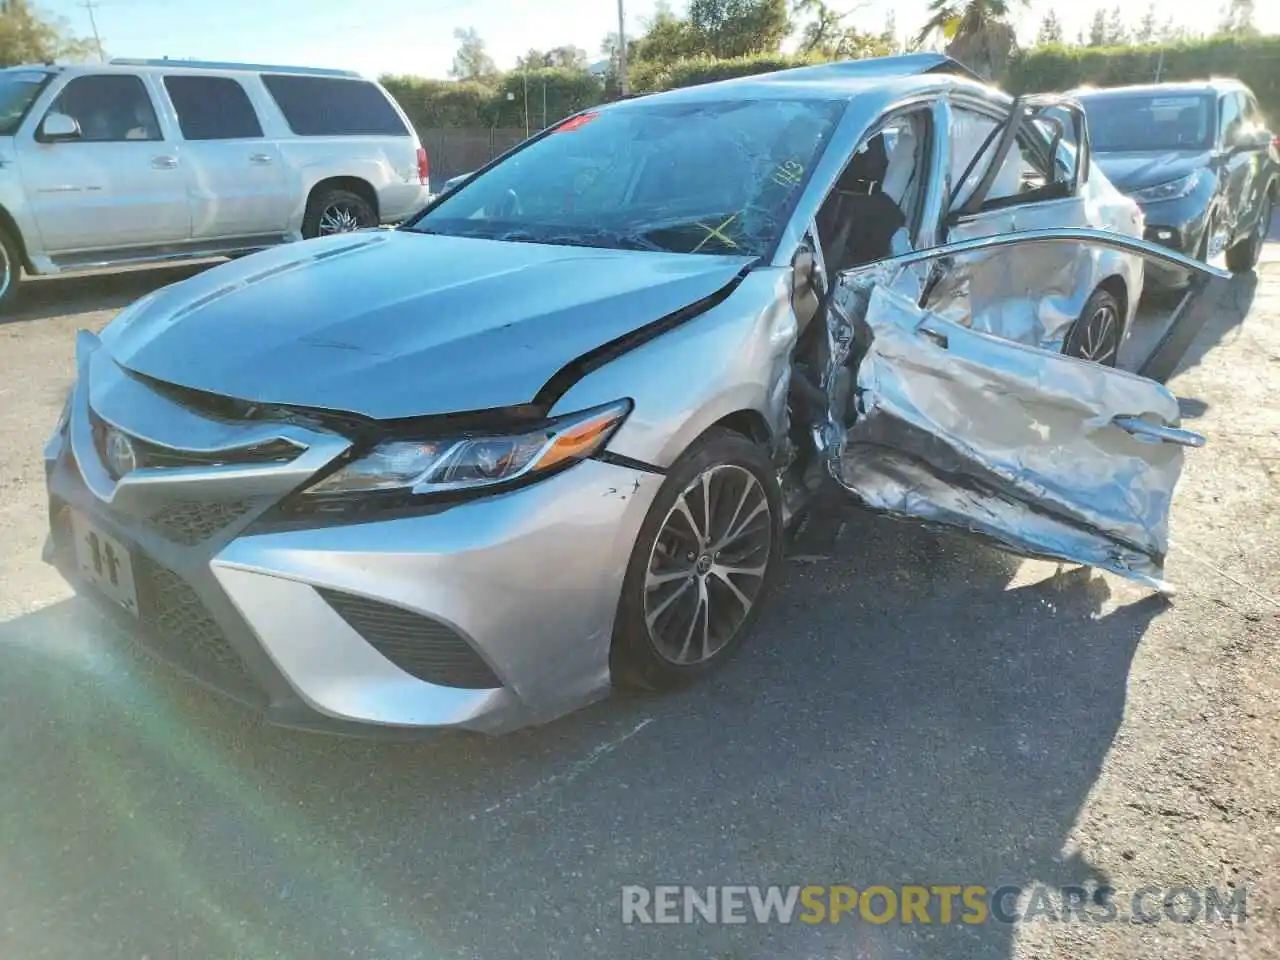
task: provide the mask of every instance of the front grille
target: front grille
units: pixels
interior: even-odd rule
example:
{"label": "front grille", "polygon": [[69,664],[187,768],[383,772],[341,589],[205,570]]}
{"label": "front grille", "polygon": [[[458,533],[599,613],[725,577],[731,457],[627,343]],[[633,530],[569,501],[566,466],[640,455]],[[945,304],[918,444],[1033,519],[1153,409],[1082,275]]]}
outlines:
{"label": "front grille", "polygon": [[206,673],[208,668],[225,675],[247,676],[244,664],[229,643],[224,633],[195,590],[176,573],[158,564],[141,552],[135,552],[134,557],[141,620],[151,633],[153,642],[180,662],[186,662],[197,674]]}
{"label": "front grille", "polygon": [[336,591],[317,588],[319,594],[351,627],[393,664],[416,678],[438,685],[468,689],[494,689],[503,684],[466,640],[447,626],[429,618],[388,604]]}
{"label": "front grille", "polygon": [[169,540],[183,545],[192,546],[202,542],[243,517],[251,510],[253,505],[250,500],[200,502],[192,501],[172,501],[164,504],[147,516],[148,523]]}

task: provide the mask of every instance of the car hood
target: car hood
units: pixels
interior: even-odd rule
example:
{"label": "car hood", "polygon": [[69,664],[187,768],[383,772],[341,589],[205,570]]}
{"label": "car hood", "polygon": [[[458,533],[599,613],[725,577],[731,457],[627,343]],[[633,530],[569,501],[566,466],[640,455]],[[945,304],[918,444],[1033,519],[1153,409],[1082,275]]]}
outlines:
{"label": "car hood", "polygon": [[484,240],[379,230],[287,245],[213,269],[153,294],[123,313],[103,332],[103,342],[114,359],[128,370],[180,386],[259,403],[320,408],[388,419],[491,409],[528,403],[557,371],[580,356],[725,288],[751,263],[750,258],[598,249]]}
{"label": "car hood", "polygon": [[1095,153],[1094,158],[1113,185],[1123,192],[1129,192],[1179,179],[1209,166],[1212,154],[1206,151],[1145,151],[1133,152]]}

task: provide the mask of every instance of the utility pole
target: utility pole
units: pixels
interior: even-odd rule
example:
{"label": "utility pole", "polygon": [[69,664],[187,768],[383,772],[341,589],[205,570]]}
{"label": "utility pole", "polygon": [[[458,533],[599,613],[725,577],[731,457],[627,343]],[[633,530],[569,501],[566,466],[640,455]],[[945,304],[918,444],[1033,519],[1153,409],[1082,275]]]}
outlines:
{"label": "utility pole", "polygon": [[95,17],[94,10],[97,5],[95,0],[85,0],[81,5],[87,10],[94,38],[95,45],[97,50],[100,61],[105,62],[105,57]]}
{"label": "utility pole", "polygon": [[624,0],[617,0],[618,18],[618,45],[619,81],[620,92],[623,97],[628,94],[627,63],[627,44],[625,30]]}

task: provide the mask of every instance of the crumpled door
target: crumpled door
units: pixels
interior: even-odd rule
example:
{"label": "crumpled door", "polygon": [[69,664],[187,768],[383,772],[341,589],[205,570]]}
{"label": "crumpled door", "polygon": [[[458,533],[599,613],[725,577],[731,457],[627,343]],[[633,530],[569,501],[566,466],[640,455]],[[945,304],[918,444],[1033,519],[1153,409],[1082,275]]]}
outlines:
{"label": "crumpled door", "polygon": [[1197,280],[1134,368],[1165,380],[1205,319],[1197,306],[1213,284],[1229,282],[1228,275],[1143,241],[1097,231],[1063,229],[968,241],[846,272],[837,278],[828,301],[829,365],[823,384],[828,398],[828,422],[817,428],[832,477],[869,507],[904,518],[960,529],[1020,554],[1100,567],[1162,590],[1170,505],[1187,447],[1202,447],[1205,439],[1181,428],[1178,401],[1158,380],[1005,339],[988,325],[976,330],[924,308],[931,270],[969,254],[1017,256],[1027,243],[1092,242],[1194,270]]}

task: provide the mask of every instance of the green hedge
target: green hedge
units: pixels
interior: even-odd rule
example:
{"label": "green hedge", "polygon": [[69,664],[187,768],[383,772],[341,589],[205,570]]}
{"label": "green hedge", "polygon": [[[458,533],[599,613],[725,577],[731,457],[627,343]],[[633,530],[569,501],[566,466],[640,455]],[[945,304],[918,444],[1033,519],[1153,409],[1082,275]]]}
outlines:
{"label": "green hedge", "polygon": [[820,62],[821,57],[814,55],[762,54],[728,59],[720,59],[704,56],[663,64],[639,61],[627,73],[634,92],[645,93],[696,85],[744,76],[766,73]]}
{"label": "green hedge", "polygon": [[1057,47],[1034,48],[1014,56],[1002,84],[1013,93],[1059,91],[1086,84],[1102,86],[1153,82],[1163,51],[1162,81],[1194,80],[1217,76],[1238,78],[1252,88],[1272,123],[1280,125],[1280,35],[1243,39],[1223,37],[1164,46],[1103,48]]}
{"label": "green hedge", "polygon": [[529,121],[533,129],[541,129],[544,110],[550,122],[602,101],[605,92],[603,78],[587,72],[561,68],[548,68],[504,74],[493,83],[443,81],[407,76],[383,76],[381,81],[402,106],[418,130],[460,128],[523,127],[525,120],[526,84]]}
{"label": "green hedge", "polygon": [[[1273,124],[1280,126],[1280,35],[1247,39],[1219,38],[1164,46],[1106,48],[1042,47],[1016,53],[1000,83],[1012,92],[1059,91],[1086,84],[1105,85],[1152,82],[1163,50],[1162,80],[1176,80],[1226,76],[1239,77],[1255,91]],[[556,68],[506,73],[492,83],[442,81],[402,76],[382,77],[384,83],[401,104],[420,131],[454,128],[523,128],[525,121],[525,87],[527,78],[529,123],[534,130],[542,127],[544,85],[546,92],[546,118],[551,122],[606,99],[605,79],[585,71]],[[647,93],[818,63],[819,56],[766,54],[722,60],[704,56],[663,65],[639,60],[628,75],[634,92]]]}

